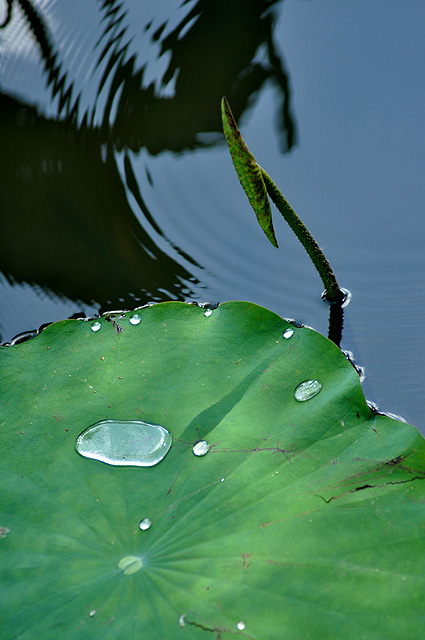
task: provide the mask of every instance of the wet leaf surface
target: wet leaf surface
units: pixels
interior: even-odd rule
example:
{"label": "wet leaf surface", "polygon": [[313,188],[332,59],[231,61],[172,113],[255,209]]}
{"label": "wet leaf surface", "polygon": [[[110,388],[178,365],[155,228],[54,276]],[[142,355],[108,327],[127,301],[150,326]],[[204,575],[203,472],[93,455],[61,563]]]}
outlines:
{"label": "wet leaf surface", "polygon": [[[132,312],[99,319],[101,329],[93,331],[90,321],[68,320],[50,325],[31,341],[0,349],[1,385],[0,426],[1,449],[0,554],[2,636],[6,639],[145,638],[152,640],[218,638],[288,639],[311,638],[417,638],[422,635],[425,574],[424,440],[414,427],[374,413],[367,407],[356,371],[336,346],[312,329],[295,327],[268,310],[246,302],[225,302],[209,314],[197,306],[172,301],[139,310],[140,322],[131,324]],[[110,421],[139,421],[164,427],[172,436],[172,447],[160,463],[150,467],[115,466],[79,455],[74,446],[79,435],[94,423]],[[304,381],[316,394],[295,400],[294,393]]]}

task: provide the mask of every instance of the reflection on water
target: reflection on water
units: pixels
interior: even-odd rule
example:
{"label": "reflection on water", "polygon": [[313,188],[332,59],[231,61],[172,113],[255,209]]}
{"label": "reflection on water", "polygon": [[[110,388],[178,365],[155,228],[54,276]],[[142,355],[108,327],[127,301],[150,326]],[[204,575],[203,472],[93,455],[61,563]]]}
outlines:
{"label": "reflection on water", "polygon": [[[423,128],[423,85],[419,60],[423,60],[425,4],[415,3],[407,9],[397,0],[359,4],[261,0],[123,0],[0,0],[0,117],[2,152],[0,160],[0,340],[9,340],[18,333],[83,310],[91,315],[99,309],[133,308],[153,299],[250,300],[326,332],[328,309],[320,301],[321,284],[295,238],[277,222],[281,251],[276,251],[264,241],[236,180],[220,131],[219,99],[226,93],[247,142],[325,250],[341,284],[353,291],[353,304],[347,309],[343,343],[367,369],[366,392],[382,409],[397,412],[424,429],[425,400],[422,391],[424,349],[423,242],[423,147],[419,133]],[[289,84],[293,86],[301,143],[283,155],[296,139]],[[282,51],[290,68],[290,84]]]}
{"label": "reflection on water", "polygon": [[0,254],[0,269],[13,282],[31,282],[72,299],[103,304],[114,303],[126,292],[134,292],[152,299],[159,298],[161,289],[169,290],[172,297],[187,295],[192,275],[157,247],[137,220],[128,203],[124,186],[121,182],[113,153],[106,153],[102,160],[98,132],[85,128],[77,129],[67,122],[47,120],[31,107],[25,106],[13,98],[3,95],[1,101],[2,118],[0,124],[0,134],[4,143],[0,163],[2,191]]}
{"label": "reflection on water", "polygon": [[[273,22],[271,13],[265,11],[277,2],[239,0],[231,2],[224,0],[198,0],[186,16],[171,32],[164,36],[165,22],[152,35],[150,25],[146,25],[146,36],[160,43],[159,57],[169,53],[169,62],[160,80],[161,89],[173,84],[173,95],[157,95],[151,84],[145,87],[143,83],[144,68],[138,68],[134,58],[125,62],[125,44],[114,61],[114,73],[103,122],[109,122],[109,110],[119,87],[121,92],[111,133],[115,143],[120,146],[128,146],[135,152],[145,145],[151,154],[159,153],[165,149],[178,151],[207,145],[202,140],[201,133],[222,133],[220,113],[216,102],[223,94],[228,96],[238,116],[245,110],[252,95],[260,89],[267,80],[272,79],[280,91],[281,108],[280,131],[284,148],[290,148],[294,140],[294,124],[290,113],[288,79],[281,59],[276,52],[273,37]],[[113,46],[120,46],[125,37],[125,30],[116,35],[116,30],[122,26],[122,15],[117,13],[109,22],[104,53],[109,52]],[[267,61],[256,60],[256,53],[263,45],[267,54]],[[112,66],[107,70],[112,76]]]}
{"label": "reflection on water", "polygon": [[[131,40],[126,4],[113,1],[97,3],[103,32],[87,54],[94,62],[97,91],[93,104],[82,107],[81,92],[77,93],[54,30],[44,14],[51,4],[17,0],[9,3],[3,29],[7,49],[8,29],[13,29],[15,16],[22,26],[21,39],[31,38],[37,45],[43,67],[51,103],[57,105],[57,115],[53,119],[9,92],[0,93],[2,153],[0,161],[1,211],[0,269],[11,283],[31,283],[73,300],[114,306],[167,297],[183,300],[192,294],[191,284],[196,281],[191,266],[203,267],[182,251],[177,251],[181,260],[171,256],[172,238],[161,249],[153,238],[164,235],[146,205],[129,153],[147,149],[151,155],[168,150],[178,152],[211,145],[221,128],[219,102],[223,93],[231,96],[235,112],[239,115],[245,110],[251,97],[271,78],[280,91],[280,130],[282,146],[291,147],[295,130],[289,107],[289,93],[286,73],[273,41],[273,19],[270,1],[233,2],[197,0],[173,29],[167,29],[167,20],[153,30],[154,21],[139,25],[146,41],[159,47],[158,57],[168,54],[168,63],[161,77],[147,84],[144,80],[146,66],[136,53],[130,53]],[[127,200],[130,192],[146,219],[142,227]],[[123,183],[116,159],[116,150],[123,152]],[[256,60],[256,54],[262,46],[267,53],[267,60]]]}

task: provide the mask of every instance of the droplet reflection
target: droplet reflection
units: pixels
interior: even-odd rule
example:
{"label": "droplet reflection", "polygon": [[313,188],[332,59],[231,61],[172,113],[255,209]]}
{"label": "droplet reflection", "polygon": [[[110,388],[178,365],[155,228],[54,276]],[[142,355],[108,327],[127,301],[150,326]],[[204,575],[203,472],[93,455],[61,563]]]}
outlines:
{"label": "droplet reflection", "polygon": [[172,436],[164,427],[139,421],[128,421],[106,420],[98,422],[86,429],[78,436],[75,446],[78,453],[84,457],[94,459],[115,466],[136,466],[149,467],[158,464],[168,452],[172,443]]}
{"label": "droplet reflection", "polygon": [[139,557],[135,556],[124,556],[118,564],[118,569],[122,570],[125,575],[130,575],[135,573],[141,569],[143,565],[142,561]]}
{"label": "droplet reflection", "polygon": [[96,321],[91,324],[91,330],[94,332],[96,332],[100,330],[102,325],[101,324],[99,321]]}
{"label": "droplet reflection", "polygon": [[194,445],[192,450],[194,455],[200,457],[204,456],[210,451],[211,447],[211,446],[207,441],[203,440],[198,442]]}
{"label": "droplet reflection", "polygon": [[299,402],[303,402],[309,400],[320,392],[322,387],[321,383],[316,380],[308,380],[303,382],[298,385],[294,392],[294,398]]}
{"label": "droplet reflection", "polygon": [[139,526],[140,529],[144,531],[149,529],[152,525],[152,523],[150,519],[148,518],[144,518],[144,519],[140,521]]}
{"label": "droplet reflection", "polygon": [[130,324],[135,325],[136,325],[140,324],[141,320],[141,315],[136,313],[132,315],[129,320]]}
{"label": "droplet reflection", "polygon": [[290,328],[287,328],[282,334],[284,339],[288,339],[292,337],[294,333],[294,330]]}

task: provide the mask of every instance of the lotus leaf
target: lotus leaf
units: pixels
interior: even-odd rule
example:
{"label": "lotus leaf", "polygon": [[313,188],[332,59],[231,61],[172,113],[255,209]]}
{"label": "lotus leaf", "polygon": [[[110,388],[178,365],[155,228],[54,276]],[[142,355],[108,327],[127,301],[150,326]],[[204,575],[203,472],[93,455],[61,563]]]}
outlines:
{"label": "lotus leaf", "polygon": [[[99,318],[100,330],[92,331],[92,321],[73,319],[52,324],[29,341],[0,349],[1,385],[0,613],[2,638],[26,640],[122,639],[179,640],[248,638],[255,640],[416,638],[423,637],[425,586],[425,441],[414,427],[374,413],[367,405],[356,370],[334,343],[309,328],[295,326],[272,312],[248,302],[227,302],[212,310],[179,302],[166,302],[138,310],[141,322],[131,324],[132,312],[108,314]],[[79,435],[94,423],[110,421],[140,421],[166,428],[173,438],[171,449],[159,463],[151,467],[115,466],[79,455],[74,447]],[[317,394],[298,402],[293,395],[301,383],[310,381]],[[194,456],[192,447],[203,439],[212,446],[205,456]]]}

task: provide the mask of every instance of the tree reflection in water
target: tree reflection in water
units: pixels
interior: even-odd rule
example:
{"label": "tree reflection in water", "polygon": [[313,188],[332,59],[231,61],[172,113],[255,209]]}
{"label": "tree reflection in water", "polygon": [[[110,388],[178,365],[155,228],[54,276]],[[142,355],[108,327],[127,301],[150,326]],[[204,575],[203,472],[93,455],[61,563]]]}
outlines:
{"label": "tree reflection in water", "polygon": [[[11,95],[0,93],[2,152],[0,160],[0,210],[2,229],[0,244],[0,269],[11,283],[29,283],[73,300],[105,307],[134,306],[135,302],[170,298],[186,300],[196,279],[190,269],[195,263],[164,237],[144,201],[131,161],[131,153],[146,148],[151,155],[166,151],[179,152],[214,144],[221,137],[220,98],[225,94],[230,98],[235,115],[238,119],[267,80],[272,80],[279,89],[279,132],[282,149],[289,149],[295,141],[295,124],[291,115],[288,76],[273,39],[274,7],[279,0],[198,0],[177,26],[166,34],[166,23],[152,32],[152,24],[144,25],[146,39],[160,46],[160,56],[168,51],[169,63],[159,83],[164,88],[175,78],[172,95],[156,91],[154,84],[144,84],[145,63],[130,52],[125,3],[114,0],[99,2],[99,17],[103,19],[103,35],[90,52],[103,72],[98,83],[96,102],[83,112],[73,81],[59,57],[60,44],[48,30],[42,8],[29,0],[9,0],[3,26],[4,33],[10,28],[15,10],[19,8],[27,23],[40,51],[51,102],[57,101],[57,117],[47,118],[34,107]],[[181,255],[179,262],[154,242],[157,233]],[[127,189],[131,192],[143,213],[146,224],[142,226],[128,202]],[[125,185],[117,166],[116,151],[124,153]],[[260,62],[255,58],[261,46],[266,50],[268,60]],[[106,103],[98,97],[107,90]]]}

